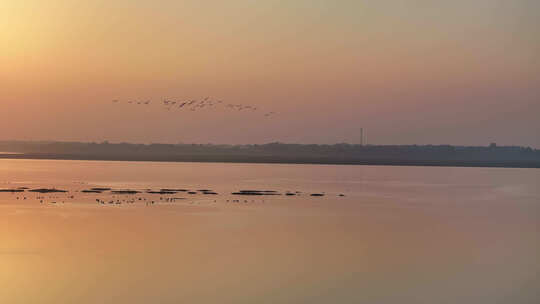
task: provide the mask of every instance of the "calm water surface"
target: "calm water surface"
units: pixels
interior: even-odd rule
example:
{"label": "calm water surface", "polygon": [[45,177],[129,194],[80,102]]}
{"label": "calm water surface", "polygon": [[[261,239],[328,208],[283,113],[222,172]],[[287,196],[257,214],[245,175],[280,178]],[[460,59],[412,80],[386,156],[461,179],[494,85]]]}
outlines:
{"label": "calm water surface", "polygon": [[[539,303],[540,278],[540,169],[518,169],[293,165],[17,160],[0,160],[0,189],[23,187],[55,187],[71,191],[65,194],[0,193],[0,303]],[[96,186],[141,190],[167,188],[212,189],[220,194],[216,196],[179,194],[169,196],[183,199],[165,203],[166,195],[139,194],[131,196],[117,196],[113,199],[132,200],[132,204],[97,204],[96,199],[112,200],[112,194],[84,194],[78,191]],[[236,197],[230,193],[242,189],[300,191],[300,196]],[[315,193],[325,193],[325,197],[310,197]]]}

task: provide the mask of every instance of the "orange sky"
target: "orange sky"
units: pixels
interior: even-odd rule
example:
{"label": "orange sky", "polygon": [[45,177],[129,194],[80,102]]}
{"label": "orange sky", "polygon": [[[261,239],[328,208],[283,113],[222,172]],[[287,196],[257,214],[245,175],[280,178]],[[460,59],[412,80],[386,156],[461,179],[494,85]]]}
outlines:
{"label": "orange sky", "polygon": [[[1,139],[44,139],[94,141],[256,143],[272,141],[315,143],[358,142],[360,126],[366,128],[370,144],[416,143],[485,144],[492,142],[540,147],[540,5],[538,1],[523,0],[515,1],[489,0],[440,2],[426,1],[325,1],[321,0],[269,1],[127,1],[7,0],[0,3],[0,115]],[[229,102],[254,105],[265,111],[276,111],[277,116],[266,118],[260,114],[212,109],[194,112],[169,112],[158,106],[141,107],[111,104],[112,99],[129,100],[196,99],[208,96]]]}

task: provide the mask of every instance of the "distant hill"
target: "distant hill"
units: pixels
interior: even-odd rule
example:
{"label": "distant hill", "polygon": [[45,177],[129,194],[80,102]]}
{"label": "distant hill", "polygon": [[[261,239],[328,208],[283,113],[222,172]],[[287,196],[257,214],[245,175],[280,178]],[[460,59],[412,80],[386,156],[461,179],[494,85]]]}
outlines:
{"label": "distant hill", "polygon": [[540,168],[540,150],[516,146],[461,146],[439,145],[364,145],[340,144],[328,145],[271,143],[259,145],[223,145],[201,144],[140,144],[118,143],[46,142],[0,141],[0,151],[12,152],[8,153],[0,152],[0,158],[63,159],[109,160],[122,161],[181,161],[206,162],[287,163],[342,164],[377,165],[412,165],[435,166],[469,166],[492,167],[521,167]]}

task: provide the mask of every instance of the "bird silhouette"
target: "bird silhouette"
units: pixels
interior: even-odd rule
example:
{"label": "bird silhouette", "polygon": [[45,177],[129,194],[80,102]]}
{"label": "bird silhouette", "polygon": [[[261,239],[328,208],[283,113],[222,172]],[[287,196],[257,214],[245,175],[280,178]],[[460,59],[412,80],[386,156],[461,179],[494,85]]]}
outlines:
{"label": "bird silhouette", "polygon": [[[175,112],[190,111],[190,112],[214,109],[219,110],[231,110],[237,112],[248,112],[262,111],[261,107],[250,104],[234,103],[226,103],[221,99],[215,99],[209,96],[207,96],[200,99],[176,99],[164,98],[156,106],[161,106],[165,110],[169,112]],[[113,99],[111,103],[120,104],[151,105],[152,103],[150,99],[137,101],[138,100],[132,100],[122,101],[118,99]],[[270,117],[276,115],[274,111],[268,112],[266,111],[261,114],[265,117]]]}

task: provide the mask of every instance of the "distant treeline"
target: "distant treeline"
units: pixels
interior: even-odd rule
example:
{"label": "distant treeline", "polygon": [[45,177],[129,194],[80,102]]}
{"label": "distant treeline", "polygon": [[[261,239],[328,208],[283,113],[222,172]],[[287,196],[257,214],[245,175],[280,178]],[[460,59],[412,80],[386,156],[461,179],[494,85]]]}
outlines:
{"label": "distant treeline", "polygon": [[2,154],[2,158],[40,158],[63,159],[167,161],[241,162],[270,163],[302,163],[347,164],[404,165],[484,166],[511,167],[540,167],[540,150],[516,146],[462,146],[440,145],[369,145],[337,144],[329,145],[272,143],[256,145],[171,144],[141,144],[119,143],[43,142],[0,141],[0,151],[20,153],[18,154]]}

